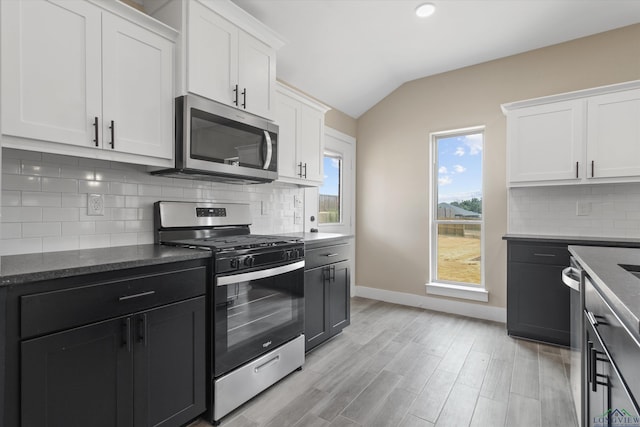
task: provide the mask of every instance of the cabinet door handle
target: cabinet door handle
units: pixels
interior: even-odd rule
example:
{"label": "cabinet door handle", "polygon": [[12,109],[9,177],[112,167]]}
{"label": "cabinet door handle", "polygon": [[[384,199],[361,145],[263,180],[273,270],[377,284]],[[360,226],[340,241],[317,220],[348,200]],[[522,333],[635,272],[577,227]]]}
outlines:
{"label": "cabinet door handle", "polygon": [[115,124],[113,120],[110,121],[110,125],[109,127],[111,136],[111,140],[110,144],[112,149],[116,148],[115,147]]}
{"label": "cabinet door handle", "polygon": [[130,352],[131,350],[131,342],[129,337],[130,335],[130,331],[131,323],[130,325],[131,320],[128,316],[127,318],[123,320],[121,325],[122,331],[121,330],[122,338],[122,346],[127,348],[127,351]]}
{"label": "cabinet door handle", "polygon": [[245,87],[242,92],[243,98],[243,102],[242,106],[245,110],[246,108],[246,103],[247,95],[246,97],[247,91],[247,90]]}
{"label": "cabinet door handle", "polygon": [[155,294],[155,291],[153,290],[149,291],[143,292],[137,294],[122,296],[117,299],[120,301],[124,301],[132,299],[141,297]]}
{"label": "cabinet door handle", "polygon": [[142,314],[138,319],[138,342],[142,342],[145,347],[147,346],[147,316],[146,314]]}
{"label": "cabinet door handle", "polygon": [[592,159],[591,166],[591,176],[593,179],[594,175],[594,162]]}
{"label": "cabinet door handle", "polygon": [[334,265],[330,267],[331,269],[331,281],[335,282],[336,278],[336,270],[335,265]]}
{"label": "cabinet door handle", "polygon": [[95,146],[98,147],[99,145],[99,131],[98,116],[94,117],[94,124],[93,122],[94,130],[94,138]]}
{"label": "cabinet door handle", "polygon": [[307,165],[308,164],[304,163],[304,177],[306,180],[307,176]]}
{"label": "cabinet door handle", "polygon": [[579,163],[580,162],[576,161],[576,178],[579,178]]}
{"label": "cabinet door handle", "polygon": [[597,391],[596,373],[597,351],[594,347],[590,347],[589,358],[590,365],[589,369],[591,386],[592,391],[595,392]]}
{"label": "cabinet door handle", "polygon": [[238,86],[236,83],[234,90],[233,88],[234,95],[234,99],[233,103],[237,106],[238,106]]}
{"label": "cabinet door handle", "polygon": [[301,179],[303,177],[302,168],[302,163],[301,161],[298,165],[299,169],[299,173],[298,174]]}

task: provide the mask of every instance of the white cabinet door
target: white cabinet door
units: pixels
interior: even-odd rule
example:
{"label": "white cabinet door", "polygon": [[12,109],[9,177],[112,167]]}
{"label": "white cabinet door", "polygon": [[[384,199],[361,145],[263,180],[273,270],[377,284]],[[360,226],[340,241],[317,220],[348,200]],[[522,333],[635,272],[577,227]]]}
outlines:
{"label": "white cabinet door", "polygon": [[284,96],[279,96],[276,109],[276,121],[279,127],[278,140],[278,173],[280,178],[300,178],[297,160],[298,120],[300,109],[300,104]]}
{"label": "white cabinet door", "polygon": [[587,145],[588,179],[604,178],[640,177],[640,89],[602,95],[589,98],[587,108],[588,122]]}
{"label": "white cabinet door", "polygon": [[172,159],[173,132],[173,113],[172,109],[173,93],[173,79],[172,66],[173,44],[168,40],[128,21],[106,12],[103,16],[103,119],[102,123],[104,148],[126,153]]}
{"label": "white cabinet door", "polygon": [[573,100],[518,109],[509,112],[507,116],[509,164],[508,176],[510,185],[516,186],[520,184],[535,183],[546,183],[561,181],[565,183],[578,183],[584,176],[584,169],[582,154],[584,131],[584,100]]}
{"label": "white cabinet door", "polygon": [[28,1],[0,1],[2,9],[2,130],[3,134],[89,147],[95,145],[94,118],[101,116],[101,39],[100,10],[91,4],[77,1],[57,1],[32,0]]}
{"label": "white cabinet door", "polygon": [[240,96],[241,88],[234,92],[238,84],[238,30],[236,26],[196,1],[189,1],[188,49],[187,72],[188,78],[187,85],[188,91],[192,92],[228,105],[236,106],[236,101]]}
{"label": "white cabinet door", "polygon": [[240,88],[239,107],[258,116],[273,119],[276,75],[276,51],[243,31],[239,31],[238,78]]}
{"label": "white cabinet door", "polygon": [[323,184],[323,170],[322,166],[324,143],[324,115],[326,111],[326,107],[282,85],[278,85],[276,100],[276,122],[279,126],[278,169],[280,181],[298,184],[305,186],[318,186]]}
{"label": "white cabinet door", "polygon": [[302,104],[300,118],[300,136],[298,143],[299,161],[303,163],[303,171],[305,179],[318,182],[320,186],[323,180],[322,165],[323,153],[324,113]]}

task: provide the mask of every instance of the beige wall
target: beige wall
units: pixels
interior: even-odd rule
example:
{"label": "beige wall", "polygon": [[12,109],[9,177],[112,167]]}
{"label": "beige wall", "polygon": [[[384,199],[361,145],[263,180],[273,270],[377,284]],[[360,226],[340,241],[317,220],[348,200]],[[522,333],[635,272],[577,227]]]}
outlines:
{"label": "beige wall", "polygon": [[357,137],[357,120],[340,111],[335,109],[331,109],[326,113],[325,118],[325,125],[355,138]]}
{"label": "beige wall", "polygon": [[[329,106],[330,110],[325,115],[325,125],[346,134],[355,138],[356,136],[357,123],[355,119],[344,113]],[[279,82],[299,92],[312,99],[324,104],[324,101],[318,99],[301,90],[285,81],[279,80]]]}
{"label": "beige wall", "polygon": [[489,306],[506,307],[506,244],[500,239],[507,230],[506,151],[505,147],[506,121],[500,109],[502,103],[626,81],[640,79],[640,24],[628,27],[406,83],[360,117],[357,122],[358,149],[357,154],[357,285],[425,296],[425,284],[429,279],[429,184],[431,173],[429,162],[429,133],[480,125],[486,126],[484,154],[485,176],[485,282],[489,295]]}

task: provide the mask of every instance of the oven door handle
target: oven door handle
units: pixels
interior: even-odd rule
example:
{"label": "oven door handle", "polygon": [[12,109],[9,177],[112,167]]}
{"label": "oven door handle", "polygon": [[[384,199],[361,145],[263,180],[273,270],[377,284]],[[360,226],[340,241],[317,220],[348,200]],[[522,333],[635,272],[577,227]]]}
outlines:
{"label": "oven door handle", "polygon": [[579,279],[580,275],[580,271],[573,267],[568,267],[562,270],[562,279],[563,283],[572,289],[579,291],[580,289],[580,281]]}
{"label": "oven door handle", "polygon": [[304,268],[305,264],[304,260],[273,268],[245,273],[236,274],[225,276],[216,277],[216,286],[224,286],[236,283],[261,279],[275,276]]}

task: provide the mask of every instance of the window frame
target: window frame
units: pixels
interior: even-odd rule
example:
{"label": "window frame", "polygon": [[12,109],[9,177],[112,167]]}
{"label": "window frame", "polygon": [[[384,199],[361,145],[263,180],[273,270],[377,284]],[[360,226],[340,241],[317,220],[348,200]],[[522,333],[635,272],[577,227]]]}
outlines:
{"label": "window frame", "polygon": [[[485,188],[486,184],[485,167],[486,129],[484,125],[475,126],[444,131],[429,133],[429,148],[431,172],[431,181],[429,187],[429,225],[430,273],[429,282],[426,286],[428,294],[432,294],[488,302],[488,294],[485,287]],[[439,173],[437,165],[438,157],[438,146],[437,141],[442,138],[474,134],[483,134],[482,157],[481,161],[482,179],[481,187],[482,193],[482,215],[480,220],[438,220],[437,216],[438,202],[438,181]],[[437,279],[438,251],[438,224],[480,224],[480,238],[481,256],[480,265],[481,275],[479,284],[464,283]]]}
{"label": "window frame", "polygon": [[344,194],[343,189],[344,181],[343,183],[344,171],[343,172],[344,164],[344,158],[343,154],[329,149],[324,148],[322,155],[323,171],[324,169],[324,161],[326,157],[338,158],[340,162],[339,175],[338,190],[339,222],[334,222],[320,223],[320,190],[322,186],[318,187],[318,226],[337,226],[344,225]]}

